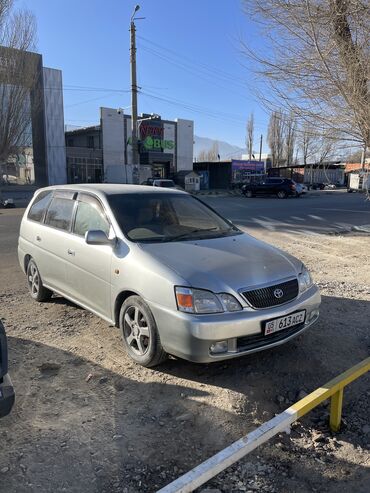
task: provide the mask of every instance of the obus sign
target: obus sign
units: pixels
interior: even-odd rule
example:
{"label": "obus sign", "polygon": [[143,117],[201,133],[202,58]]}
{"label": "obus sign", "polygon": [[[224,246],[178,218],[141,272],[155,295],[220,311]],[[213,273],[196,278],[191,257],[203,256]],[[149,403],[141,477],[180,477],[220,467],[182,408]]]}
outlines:
{"label": "obus sign", "polygon": [[[157,151],[161,152],[165,150],[166,149],[170,150],[174,149],[175,145],[174,141],[170,140],[165,140],[158,138],[154,138],[149,136],[142,140],[138,142],[143,146],[146,151]],[[127,144],[130,145],[132,144],[132,139],[131,137],[127,139]]]}
{"label": "obus sign", "polygon": [[[151,120],[139,122],[139,129],[140,143],[145,151],[153,151],[162,152],[165,150],[170,150],[174,149],[175,145],[173,140],[164,139],[164,132],[163,123],[159,120]],[[129,139],[129,144],[131,144],[131,139]]]}

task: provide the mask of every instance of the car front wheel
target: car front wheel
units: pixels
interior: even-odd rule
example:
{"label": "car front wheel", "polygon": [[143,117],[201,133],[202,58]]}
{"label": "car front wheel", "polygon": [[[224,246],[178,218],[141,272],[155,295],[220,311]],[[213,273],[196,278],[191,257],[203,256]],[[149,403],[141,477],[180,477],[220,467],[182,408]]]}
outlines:
{"label": "car front wheel", "polygon": [[162,347],[157,328],[156,323],[150,309],[143,299],[138,296],[131,296],[123,302],[120,312],[119,323],[122,333],[123,343],[128,354],[134,361],[145,367],[153,367],[158,365],[166,359],[167,355]]}
{"label": "car front wheel", "polygon": [[251,190],[247,190],[245,193],[245,196],[248,198],[252,198],[253,196],[253,194]]}

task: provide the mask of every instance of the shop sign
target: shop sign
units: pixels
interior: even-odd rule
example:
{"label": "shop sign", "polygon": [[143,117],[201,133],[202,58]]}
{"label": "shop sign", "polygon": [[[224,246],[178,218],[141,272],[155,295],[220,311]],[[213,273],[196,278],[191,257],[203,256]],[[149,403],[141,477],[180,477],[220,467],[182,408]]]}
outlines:
{"label": "shop sign", "polygon": [[[144,140],[139,141],[139,143],[141,143],[143,147],[146,151],[158,151],[160,152],[167,149],[170,150],[174,149],[175,146],[174,141],[170,140],[166,140],[156,137],[147,136]],[[128,145],[132,145],[132,138],[130,137],[127,142]]]}

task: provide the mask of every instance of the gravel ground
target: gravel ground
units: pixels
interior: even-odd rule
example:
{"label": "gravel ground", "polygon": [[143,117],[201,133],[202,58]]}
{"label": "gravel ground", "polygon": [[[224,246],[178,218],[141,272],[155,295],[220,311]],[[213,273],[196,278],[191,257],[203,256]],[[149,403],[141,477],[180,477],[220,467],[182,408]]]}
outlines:
{"label": "gravel ground", "polygon": [[[295,340],[278,348],[224,363],[200,365],[173,359],[154,370],[144,369],[131,362],[124,353],[118,331],[93,315],[58,297],[45,304],[34,303],[28,295],[23,274],[9,267],[16,262],[14,245],[0,246],[1,316],[9,336],[11,375],[18,394],[12,414],[0,421],[0,492],[153,492],[283,410],[296,400],[369,355],[370,337],[369,236],[353,233],[341,235],[307,235],[265,231],[255,230],[255,235],[296,255],[310,268],[323,296],[320,323]],[[294,425],[290,435],[283,433],[199,489],[207,493],[226,492],[367,492],[370,479],[369,376],[364,376],[345,390],[344,423],[340,434],[332,435],[327,428],[328,406],[322,405]]]}

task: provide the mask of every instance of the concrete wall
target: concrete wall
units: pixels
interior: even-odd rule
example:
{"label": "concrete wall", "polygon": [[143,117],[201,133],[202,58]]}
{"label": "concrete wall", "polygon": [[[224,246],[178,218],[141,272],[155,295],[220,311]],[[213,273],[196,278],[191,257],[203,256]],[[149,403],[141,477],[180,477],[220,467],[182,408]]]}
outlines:
{"label": "concrete wall", "polygon": [[[101,149],[100,134],[100,128],[96,129],[92,128],[92,129],[88,131],[82,131],[78,130],[66,133],[66,147],[88,147],[94,149]],[[94,140],[94,147],[89,147],[89,139],[92,137]],[[72,145],[70,144],[72,140]]]}
{"label": "concrete wall", "polygon": [[177,171],[186,170],[193,170],[193,153],[194,131],[194,125],[193,121],[189,120],[181,119],[177,119]]}
{"label": "concrete wall", "polygon": [[108,182],[115,182],[126,183],[126,174],[124,168],[120,171],[118,167],[124,167],[126,163],[125,158],[124,125],[124,117],[123,113],[118,113],[115,109],[105,108],[101,108],[101,124],[103,145],[104,175]]}
{"label": "concrete wall", "polygon": [[48,184],[50,185],[67,183],[66,157],[65,144],[62,81],[62,71],[49,68],[43,68],[44,101],[46,158],[48,173]]}

